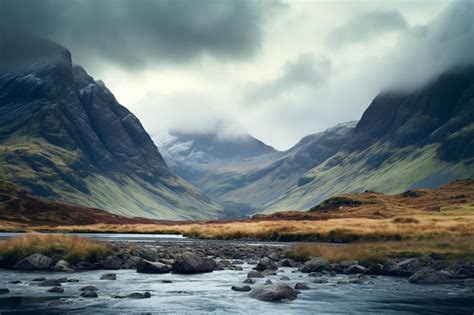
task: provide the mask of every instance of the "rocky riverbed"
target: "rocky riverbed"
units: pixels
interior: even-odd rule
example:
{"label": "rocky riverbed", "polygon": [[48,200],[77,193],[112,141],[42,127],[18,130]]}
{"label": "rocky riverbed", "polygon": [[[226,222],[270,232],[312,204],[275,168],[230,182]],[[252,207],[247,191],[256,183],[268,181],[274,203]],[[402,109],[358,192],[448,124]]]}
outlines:
{"label": "rocky riverbed", "polygon": [[110,243],[111,255],[97,262],[80,262],[73,264],[63,260],[61,256],[51,257],[35,254],[17,262],[9,269],[0,270],[0,312],[19,310],[29,311],[50,310],[73,312],[106,312],[121,311],[140,312],[153,311],[176,312],[194,311],[223,313],[268,312],[296,313],[378,312],[437,313],[440,309],[448,312],[471,314],[474,309],[474,267],[469,265],[450,267],[442,261],[431,258],[422,259],[414,258],[392,260],[382,264],[348,261],[332,264],[321,258],[314,258],[305,262],[298,262],[285,257],[285,246],[257,245],[197,241],[193,243],[162,242],[155,244],[131,244],[123,242]]}

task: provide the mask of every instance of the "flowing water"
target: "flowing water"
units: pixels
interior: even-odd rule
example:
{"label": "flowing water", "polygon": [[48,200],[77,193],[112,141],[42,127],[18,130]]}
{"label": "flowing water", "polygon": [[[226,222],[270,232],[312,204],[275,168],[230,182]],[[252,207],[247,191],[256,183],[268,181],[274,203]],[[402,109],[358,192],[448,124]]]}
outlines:
{"label": "flowing water", "polygon": [[[306,282],[311,289],[302,291],[294,301],[274,303],[261,301],[250,298],[248,292],[238,292],[231,290],[231,285],[242,285],[248,272],[253,267],[244,263],[242,271],[223,270],[210,273],[193,275],[163,274],[140,274],[133,270],[109,271],[117,274],[117,280],[98,280],[107,270],[66,273],[0,270],[0,288],[8,288],[10,292],[0,296],[0,313],[29,313],[40,314],[44,313],[93,314],[141,313],[154,314],[324,314],[474,314],[474,287],[466,287],[461,284],[431,285],[420,285],[410,284],[406,278],[380,277],[371,278],[368,284],[347,284],[348,276],[327,277],[328,283],[321,284],[311,283],[314,278],[299,272],[294,268],[280,268],[278,274],[260,279],[252,287],[260,286],[269,279],[275,283],[285,282],[293,286],[297,282]],[[94,238],[148,242],[193,242],[180,236],[118,235],[86,235]],[[47,293],[48,288],[36,286],[34,279],[41,277],[55,279],[64,277],[78,279],[79,282],[63,282],[64,293]],[[91,285],[98,287],[98,298],[88,299],[80,297],[80,287]],[[147,291],[151,293],[151,299],[118,299],[113,296]],[[291,279],[288,281],[280,280],[283,275]],[[19,284],[9,283],[17,280],[23,281]],[[171,280],[173,283],[162,283],[162,280]],[[3,232],[0,237],[10,237]]]}

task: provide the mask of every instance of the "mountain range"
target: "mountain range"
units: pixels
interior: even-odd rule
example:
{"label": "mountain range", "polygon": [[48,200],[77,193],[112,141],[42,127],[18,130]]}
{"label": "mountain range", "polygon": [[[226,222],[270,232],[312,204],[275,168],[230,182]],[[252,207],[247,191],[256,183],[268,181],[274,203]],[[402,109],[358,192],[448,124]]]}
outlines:
{"label": "mountain range", "polygon": [[3,36],[0,54],[0,179],[14,183],[29,194],[71,204],[103,209],[121,216],[179,220],[242,217],[261,212],[266,213],[288,210],[307,210],[332,195],[370,190],[388,193],[398,193],[411,188],[437,187],[454,179],[474,177],[474,65],[450,69],[421,88],[399,91],[385,91],[377,95],[359,120],[340,124],[321,132],[306,136],[287,151],[279,151],[248,134],[224,136],[216,132],[185,132],[174,130],[168,135],[158,135],[152,139],[135,116],[118,102],[102,81],[93,79],[80,65],[73,65],[70,52],[56,43],[38,38],[12,39]]}

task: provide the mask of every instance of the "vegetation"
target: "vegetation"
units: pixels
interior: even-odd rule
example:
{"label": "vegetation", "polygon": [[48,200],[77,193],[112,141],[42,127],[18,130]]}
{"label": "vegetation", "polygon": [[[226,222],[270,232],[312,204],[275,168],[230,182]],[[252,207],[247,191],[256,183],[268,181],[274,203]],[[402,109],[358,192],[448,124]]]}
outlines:
{"label": "vegetation", "polygon": [[85,238],[65,235],[44,235],[33,233],[25,236],[13,238],[0,242],[0,261],[2,265],[10,266],[19,260],[32,254],[37,253],[52,257],[60,257],[71,263],[82,261],[94,262],[101,258],[105,257],[111,253],[106,244]]}
{"label": "vegetation", "polygon": [[468,263],[474,263],[474,237],[460,238],[452,238],[446,237],[433,240],[415,240],[401,241],[379,242],[367,242],[352,244],[335,245],[333,244],[300,244],[296,245],[286,252],[287,257],[300,261],[304,261],[314,257],[324,257],[330,262],[340,262],[346,260],[357,260],[361,262],[382,263],[391,258],[400,257],[412,258],[411,257],[427,258],[428,256],[446,261],[452,264],[459,262]]}

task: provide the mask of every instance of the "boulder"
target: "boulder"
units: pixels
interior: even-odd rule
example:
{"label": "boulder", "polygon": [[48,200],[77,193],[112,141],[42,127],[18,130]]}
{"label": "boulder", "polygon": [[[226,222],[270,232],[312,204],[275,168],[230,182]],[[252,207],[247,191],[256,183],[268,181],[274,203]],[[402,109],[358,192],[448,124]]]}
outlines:
{"label": "boulder", "polygon": [[322,258],[316,258],[305,262],[303,266],[300,269],[300,271],[305,273],[316,272],[320,272],[324,270],[328,270],[329,271],[331,269],[329,264],[328,261]]}
{"label": "boulder", "polygon": [[86,286],[81,288],[80,287],[79,291],[97,291],[98,289],[97,287],[93,286]]}
{"label": "boulder", "polygon": [[38,286],[47,287],[52,287],[61,286],[61,281],[58,279],[48,279],[50,280],[45,280],[37,284]]}
{"label": "boulder", "polygon": [[389,265],[384,268],[386,274],[393,276],[406,277],[408,277],[412,275],[418,271],[422,266],[422,265],[421,261],[417,258],[409,258],[394,264]]}
{"label": "boulder", "polygon": [[103,274],[100,278],[100,280],[115,280],[117,279],[117,275],[114,273],[105,273],[107,274]]}
{"label": "boulder", "polygon": [[285,276],[284,276],[280,278],[280,280],[284,281],[288,281],[291,279],[289,277]]}
{"label": "boulder", "polygon": [[56,286],[54,287],[53,287],[47,290],[47,292],[56,293],[64,293],[64,289],[62,287]]}
{"label": "boulder", "polygon": [[367,269],[361,265],[355,264],[356,265],[351,265],[351,266],[343,270],[343,273],[346,274],[362,274],[367,272]]}
{"label": "boulder", "polygon": [[50,258],[44,255],[37,253],[35,253],[19,261],[11,267],[14,269],[25,270],[48,270],[53,265],[54,261]]}
{"label": "boulder", "polygon": [[162,283],[172,283],[172,280],[165,279],[160,282]]}
{"label": "boulder", "polygon": [[53,269],[54,271],[63,272],[72,272],[75,270],[71,268],[69,263],[67,261],[63,260],[59,260],[54,266]]}
{"label": "boulder", "polygon": [[312,281],[312,283],[320,284],[327,283],[328,283],[328,280],[325,278],[319,277],[321,278],[317,278]]}
{"label": "boulder", "polygon": [[248,284],[254,284],[255,282],[256,281],[250,278],[246,278],[248,279],[245,279],[243,283]]}
{"label": "boulder", "polygon": [[96,292],[97,291],[91,291],[87,290],[89,291],[83,291],[80,295],[81,297],[90,298],[97,298],[98,296]]}
{"label": "boulder", "polygon": [[310,289],[308,285],[304,283],[300,282],[299,282],[295,284],[295,290],[308,290]]}
{"label": "boulder", "polygon": [[7,288],[0,288],[0,294],[6,294],[10,292],[11,291]]}
{"label": "boulder", "polygon": [[349,283],[356,284],[366,284],[370,282],[370,279],[366,276],[362,274],[357,274],[349,280]]}
{"label": "boulder", "polygon": [[106,269],[113,270],[117,270],[121,268],[123,264],[123,260],[119,257],[116,255],[110,255],[108,256],[100,262],[101,268]]}
{"label": "boulder", "polygon": [[140,299],[151,298],[151,296],[150,292],[141,293],[137,292],[133,293],[130,294],[126,296],[129,298],[132,299]]}
{"label": "boulder", "polygon": [[23,282],[19,280],[15,280],[13,281],[9,281],[10,284],[19,284]]}
{"label": "boulder", "polygon": [[450,282],[448,277],[445,273],[441,272],[429,267],[425,267],[415,273],[409,278],[409,282],[411,283],[420,284],[442,284]]}
{"label": "boulder", "polygon": [[249,295],[250,297],[264,301],[273,302],[284,300],[293,300],[297,298],[297,292],[292,288],[289,285],[280,283],[281,284],[268,285],[259,287],[252,290]]}
{"label": "boulder", "polygon": [[250,278],[264,278],[265,276],[261,273],[257,271],[252,270],[248,272],[247,277]]}
{"label": "boulder", "polygon": [[258,261],[256,266],[254,269],[258,270],[256,271],[273,270],[277,270],[278,268],[277,264],[270,258],[268,257],[264,257]]}
{"label": "boulder", "polygon": [[473,286],[474,288],[474,278],[469,278],[467,279],[466,279],[463,281],[463,285],[466,286]]}
{"label": "boulder", "polygon": [[204,258],[190,252],[186,252],[176,256],[175,261],[172,267],[172,272],[180,274],[187,274],[200,273],[211,272],[217,268],[217,264],[213,259],[209,258]]}
{"label": "boulder", "polygon": [[269,279],[267,280],[266,281],[264,284],[266,285],[270,285],[274,283]]}
{"label": "boulder", "polygon": [[231,289],[235,291],[243,292],[247,292],[252,290],[251,289],[250,286],[246,285],[242,285],[244,286],[232,286]]}
{"label": "boulder", "polygon": [[287,258],[285,258],[279,261],[279,265],[283,267],[295,267],[293,266],[297,265],[297,261],[296,263],[294,260]]}
{"label": "boulder", "polygon": [[136,268],[138,273],[143,273],[158,274],[167,273],[171,271],[171,266],[160,262],[153,262],[146,260],[140,260],[137,264]]}

